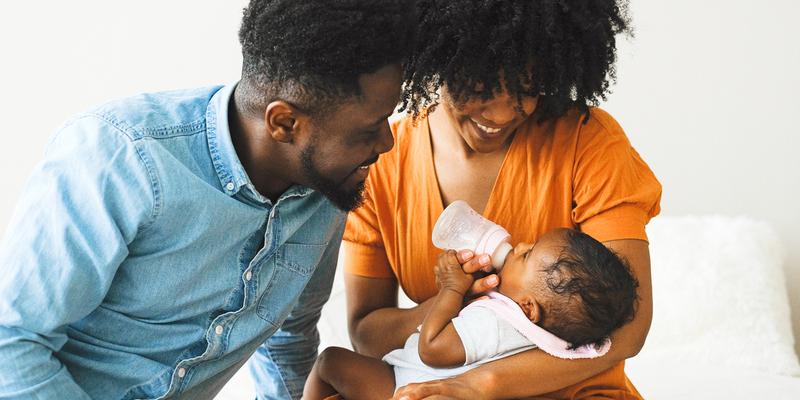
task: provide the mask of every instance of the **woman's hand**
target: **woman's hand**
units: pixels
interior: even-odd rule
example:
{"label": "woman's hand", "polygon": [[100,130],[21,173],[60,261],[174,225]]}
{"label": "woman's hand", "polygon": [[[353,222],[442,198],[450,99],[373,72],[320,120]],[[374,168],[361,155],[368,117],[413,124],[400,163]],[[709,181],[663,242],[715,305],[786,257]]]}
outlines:
{"label": "woman's hand", "polygon": [[424,399],[429,400],[449,399],[456,400],[480,400],[489,398],[480,389],[481,385],[474,381],[471,382],[458,376],[453,378],[410,384],[398,389],[392,400],[420,400]]}
{"label": "woman's hand", "polygon": [[473,280],[466,294],[469,298],[481,296],[486,292],[496,287],[499,283],[499,277],[495,274],[487,274],[483,272],[484,268],[491,266],[491,259],[489,255],[483,255],[476,257],[472,251],[466,250],[459,251],[449,250],[440,254],[436,267],[448,268],[457,267],[465,274],[471,275]]}

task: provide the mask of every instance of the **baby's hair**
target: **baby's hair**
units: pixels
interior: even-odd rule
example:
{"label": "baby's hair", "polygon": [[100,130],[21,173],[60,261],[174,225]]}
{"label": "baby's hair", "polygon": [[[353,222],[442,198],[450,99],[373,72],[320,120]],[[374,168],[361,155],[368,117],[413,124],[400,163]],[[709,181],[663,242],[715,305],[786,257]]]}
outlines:
{"label": "baby's hair", "polygon": [[638,298],[636,291],[639,284],[632,274],[626,261],[598,241],[586,234],[569,228],[565,234],[567,242],[557,260],[545,269],[546,284],[553,293],[552,297],[546,300],[541,327],[570,343],[572,350],[587,344],[599,344],[614,331],[632,320],[636,311]]}

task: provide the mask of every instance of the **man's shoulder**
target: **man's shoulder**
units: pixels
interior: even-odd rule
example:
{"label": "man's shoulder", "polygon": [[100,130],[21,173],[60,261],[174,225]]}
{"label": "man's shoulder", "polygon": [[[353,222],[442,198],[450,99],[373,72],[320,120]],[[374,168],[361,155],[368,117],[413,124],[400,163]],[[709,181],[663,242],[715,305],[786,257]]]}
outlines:
{"label": "man's shoulder", "polygon": [[131,140],[138,140],[145,137],[168,137],[186,135],[204,131],[206,127],[206,114],[209,101],[223,86],[211,86],[200,88],[144,93],[129,97],[110,101],[78,115],[73,119],[77,120],[88,117],[94,117],[114,127],[126,135]]}

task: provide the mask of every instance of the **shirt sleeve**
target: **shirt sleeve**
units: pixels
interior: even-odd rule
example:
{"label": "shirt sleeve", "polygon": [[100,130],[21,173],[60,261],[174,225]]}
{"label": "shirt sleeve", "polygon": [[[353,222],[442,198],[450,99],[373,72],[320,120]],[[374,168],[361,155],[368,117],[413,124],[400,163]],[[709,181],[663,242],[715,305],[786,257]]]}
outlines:
{"label": "shirt sleeve", "polygon": [[623,130],[613,118],[599,109],[593,109],[589,122],[581,127],[577,142],[573,181],[574,203],[572,213],[573,222],[584,232],[601,241],[628,239],[636,239],[647,240],[645,225],[659,213],[662,187],[648,166],[631,145]]}
{"label": "shirt sleeve", "polygon": [[119,266],[128,254],[128,245],[136,235],[154,216],[154,199],[152,181],[133,143],[119,131],[97,118],[89,116],[73,121],[59,131],[49,145],[44,160],[35,170],[24,189],[0,249],[0,361],[0,398],[81,399],[89,398],[55,355],[67,341],[67,326],[89,314],[101,303],[111,284]]}
{"label": "shirt sleeve", "polygon": [[349,214],[343,239],[344,263],[346,272],[355,275],[372,278],[394,278],[395,276],[389,262],[380,229],[378,214],[376,208],[375,193],[368,187],[365,193],[364,205]]}

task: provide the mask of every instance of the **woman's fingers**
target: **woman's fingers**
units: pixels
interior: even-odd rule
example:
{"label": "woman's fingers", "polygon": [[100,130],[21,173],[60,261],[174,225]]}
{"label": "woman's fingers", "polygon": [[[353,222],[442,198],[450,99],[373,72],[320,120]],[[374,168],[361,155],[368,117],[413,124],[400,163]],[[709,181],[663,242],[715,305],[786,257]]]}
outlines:
{"label": "woman's fingers", "polygon": [[468,292],[468,295],[472,296],[481,294],[490,290],[496,287],[499,283],[499,279],[496,274],[492,274],[475,281]]}
{"label": "woman's fingers", "polygon": [[479,390],[456,379],[450,378],[451,379],[438,380],[414,384],[410,384],[397,390],[392,400],[440,400],[444,399],[457,400],[479,400],[487,398]]}
{"label": "woman's fingers", "polygon": [[479,271],[488,266],[491,266],[491,256],[484,254],[474,257],[474,256],[462,264],[462,269],[467,273],[474,273]]}
{"label": "woman's fingers", "polygon": [[473,258],[474,256],[473,252],[469,250],[462,250],[458,252],[457,253],[457,262],[462,265]]}

